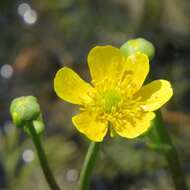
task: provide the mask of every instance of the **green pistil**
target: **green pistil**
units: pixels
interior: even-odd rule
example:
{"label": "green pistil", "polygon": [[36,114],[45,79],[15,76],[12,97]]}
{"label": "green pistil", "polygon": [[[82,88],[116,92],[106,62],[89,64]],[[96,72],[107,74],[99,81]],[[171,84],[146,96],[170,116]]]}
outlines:
{"label": "green pistil", "polygon": [[116,90],[108,90],[103,94],[104,108],[105,112],[109,113],[111,112],[113,107],[116,107],[121,100],[121,97]]}

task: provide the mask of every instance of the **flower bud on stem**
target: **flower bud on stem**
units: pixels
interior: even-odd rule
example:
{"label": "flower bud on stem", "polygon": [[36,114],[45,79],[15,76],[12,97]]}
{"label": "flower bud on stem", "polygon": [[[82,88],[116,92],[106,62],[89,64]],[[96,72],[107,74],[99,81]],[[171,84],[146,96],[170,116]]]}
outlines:
{"label": "flower bud on stem", "polygon": [[47,181],[47,182],[52,190],[60,190],[59,186],[58,186],[56,181],[50,168],[47,160],[46,155],[40,140],[40,135],[43,133],[44,129],[44,125],[39,105],[36,98],[32,96],[24,96],[22,97],[16,98],[11,102],[10,111],[13,121],[13,122],[17,128],[22,128],[32,139],[34,144],[37,151],[38,157],[44,174]]}

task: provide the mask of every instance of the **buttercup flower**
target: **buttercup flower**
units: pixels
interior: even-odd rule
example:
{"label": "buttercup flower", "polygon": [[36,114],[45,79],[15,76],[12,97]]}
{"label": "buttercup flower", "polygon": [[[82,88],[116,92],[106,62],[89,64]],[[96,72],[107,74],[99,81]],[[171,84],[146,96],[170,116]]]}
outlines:
{"label": "buttercup flower", "polygon": [[149,62],[148,58],[145,54],[138,52],[127,57],[123,56],[119,49],[111,46],[97,46],[91,50],[88,56],[88,64],[92,80],[92,84],[88,84],[83,80],[70,68],[64,67],[57,72],[54,81],[54,88],[56,93],[61,99],[80,106],[80,113],[72,118],[72,122],[78,130],[89,138],[90,140],[98,142],[102,141],[109,129],[112,136],[115,133],[123,137],[130,138],[134,138],[142,134],[148,130],[155,115],[153,111],[157,110],[171,98],[173,91],[169,82],[165,80],[156,80],[146,85],[142,86],[145,79],[149,71]]}

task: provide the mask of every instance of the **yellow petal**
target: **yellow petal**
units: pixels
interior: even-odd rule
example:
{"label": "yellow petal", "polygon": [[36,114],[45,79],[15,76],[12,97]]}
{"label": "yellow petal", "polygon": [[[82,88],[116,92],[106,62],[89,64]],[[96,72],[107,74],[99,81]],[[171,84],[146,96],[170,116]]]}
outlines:
{"label": "yellow petal", "polygon": [[104,123],[98,120],[97,120],[95,115],[87,112],[83,112],[77,115],[72,118],[73,123],[78,130],[78,131],[82,133],[86,136],[91,140],[97,142],[101,142],[106,134],[108,129],[107,124],[108,123]]}
{"label": "yellow petal", "polygon": [[134,54],[129,56],[127,59],[127,61],[123,78],[124,82],[124,86],[123,87],[126,91],[128,94],[130,90],[130,95],[134,94],[136,91],[140,89],[149,71],[149,61],[148,56],[142,53],[138,52]]}
{"label": "yellow petal", "polygon": [[121,74],[121,72],[124,66],[124,64],[126,60],[119,49],[112,46],[96,46],[96,47],[92,49],[89,53],[88,58],[88,63],[92,79],[96,82],[100,81],[106,77],[113,79]]}
{"label": "yellow petal", "polygon": [[139,136],[146,132],[150,127],[151,125],[151,121],[155,116],[156,115],[152,112],[148,112],[143,114],[145,115],[141,118],[132,118],[129,120],[127,120],[125,125],[122,124],[122,125],[118,123],[119,124],[113,124],[113,126],[117,134],[123,137],[128,138],[134,138]]}
{"label": "yellow petal", "polygon": [[145,111],[153,111],[158,109],[164,104],[171,98],[173,94],[173,90],[171,86],[170,82],[169,82],[165,80],[156,80],[142,87],[133,97],[139,99],[140,102],[142,102],[141,107]]}
{"label": "yellow petal", "polygon": [[80,78],[72,69],[65,67],[64,67],[58,71],[54,79],[54,88],[57,95],[62,99],[71,103],[76,104],[81,104],[84,100],[88,101],[89,99],[88,92],[90,92],[93,88],[87,83]]}

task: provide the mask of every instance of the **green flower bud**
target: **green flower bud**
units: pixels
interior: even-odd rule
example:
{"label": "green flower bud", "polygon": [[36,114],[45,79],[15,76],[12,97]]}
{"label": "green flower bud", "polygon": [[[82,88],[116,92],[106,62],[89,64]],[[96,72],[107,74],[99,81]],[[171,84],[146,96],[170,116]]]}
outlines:
{"label": "green flower bud", "polygon": [[17,98],[16,98],[11,102],[10,111],[13,121],[17,128],[22,128],[29,122],[31,122],[35,120],[38,120],[40,113],[40,107],[38,103],[36,98],[32,96],[25,96]]}
{"label": "green flower bud", "polygon": [[132,54],[136,52],[141,52],[145,54],[149,57],[150,61],[154,56],[155,52],[155,49],[152,43],[142,38],[135,38],[137,39],[133,39],[129,40],[120,47],[121,52],[127,57]]}

